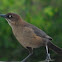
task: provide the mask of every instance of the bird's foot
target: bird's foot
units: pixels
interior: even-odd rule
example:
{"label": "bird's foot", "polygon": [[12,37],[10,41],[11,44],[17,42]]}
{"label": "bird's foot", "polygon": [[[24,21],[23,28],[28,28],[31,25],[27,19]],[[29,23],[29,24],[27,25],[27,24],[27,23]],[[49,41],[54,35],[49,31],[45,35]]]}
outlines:
{"label": "bird's foot", "polygon": [[53,60],[55,59],[49,59],[47,60],[46,58],[45,62],[55,61]]}
{"label": "bird's foot", "polygon": [[48,52],[45,62],[48,62],[53,61],[55,60],[51,59],[50,54]]}

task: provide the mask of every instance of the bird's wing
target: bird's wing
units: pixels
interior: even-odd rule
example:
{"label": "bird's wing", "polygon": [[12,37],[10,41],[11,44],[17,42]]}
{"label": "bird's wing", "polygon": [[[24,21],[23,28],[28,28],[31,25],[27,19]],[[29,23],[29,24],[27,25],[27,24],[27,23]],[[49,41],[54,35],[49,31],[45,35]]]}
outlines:
{"label": "bird's wing", "polygon": [[50,40],[52,40],[52,38],[45,33],[45,32],[33,25],[28,23],[27,22],[25,26],[30,28],[34,30],[34,33],[38,36],[49,39]]}

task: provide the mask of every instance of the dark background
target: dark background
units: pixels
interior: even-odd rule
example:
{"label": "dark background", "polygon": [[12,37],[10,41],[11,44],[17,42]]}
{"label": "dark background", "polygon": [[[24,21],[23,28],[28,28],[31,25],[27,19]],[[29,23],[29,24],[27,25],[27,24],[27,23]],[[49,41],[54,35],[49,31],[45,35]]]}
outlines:
{"label": "dark background", "polygon": [[[17,13],[18,14],[26,21],[36,26],[44,31],[53,38],[53,42],[52,40],[53,43],[61,48],[62,48],[62,0],[0,0],[0,14],[7,14],[9,12]],[[0,18],[0,61],[5,61],[9,60],[16,61],[20,61],[28,55],[28,51],[20,45],[14,36],[12,32],[11,28],[8,24],[6,20],[2,18]],[[34,53],[32,57],[28,59],[28,62],[36,62],[40,61],[45,60],[46,56],[46,52],[44,47],[39,47],[41,48],[34,49]],[[62,56],[60,56],[51,50],[50,51],[52,59],[56,59],[55,60],[54,62],[62,62]]]}

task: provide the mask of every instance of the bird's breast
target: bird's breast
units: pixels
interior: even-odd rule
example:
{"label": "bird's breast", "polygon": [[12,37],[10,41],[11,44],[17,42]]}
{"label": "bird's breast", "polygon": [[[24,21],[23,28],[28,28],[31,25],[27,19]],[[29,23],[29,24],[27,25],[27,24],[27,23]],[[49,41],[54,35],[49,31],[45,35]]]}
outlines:
{"label": "bird's breast", "polygon": [[19,42],[22,46],[26,47],[30,46],[29,47],[35,48],[39,47],[43,45],[43,39],[41,37],[37,36],[36,35],[33,31],[32,29],[25,27],[27,28],[21,28],[13,29],[13,32],[15,36]]}

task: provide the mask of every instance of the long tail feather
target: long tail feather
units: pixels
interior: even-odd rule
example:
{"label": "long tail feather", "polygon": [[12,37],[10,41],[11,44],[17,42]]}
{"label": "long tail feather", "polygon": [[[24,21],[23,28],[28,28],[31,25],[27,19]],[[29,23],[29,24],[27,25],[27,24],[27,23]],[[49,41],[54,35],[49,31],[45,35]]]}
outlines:
{"label": "long tail feather", "polygon": [[51,42],[47,42],[49,43],[47,44],[49,48],[56,52],[57,53],[61,55],[62,55],[62,49],[58,47]]}

